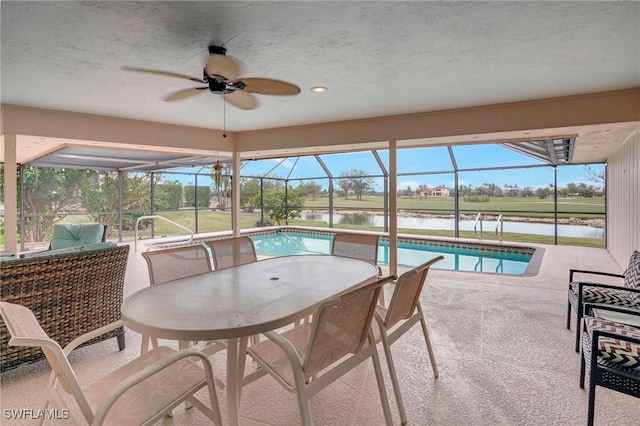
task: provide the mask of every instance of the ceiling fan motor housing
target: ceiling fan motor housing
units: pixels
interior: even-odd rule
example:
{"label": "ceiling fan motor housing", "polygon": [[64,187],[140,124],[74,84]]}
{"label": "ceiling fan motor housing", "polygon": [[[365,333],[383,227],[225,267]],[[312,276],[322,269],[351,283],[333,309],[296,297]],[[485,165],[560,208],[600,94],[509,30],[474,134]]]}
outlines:
{"label": "ceiling fan motor housing", "polygon": [[247,86],[241,81],[232,82],[228,80],[223,76],[217,76],[219,75],[212,76],[208,75],[205,67],[203,70],[203,79],[208,85],[211,92],[217,93],[221,93],[225,94],[234,92],[237,89],[243,89]]}
{"label": "ceiling fan motor housing", "polygon": [[219,46],[212,45],[208,47],[209,54],[215,54],[226,55],[226,48]]}

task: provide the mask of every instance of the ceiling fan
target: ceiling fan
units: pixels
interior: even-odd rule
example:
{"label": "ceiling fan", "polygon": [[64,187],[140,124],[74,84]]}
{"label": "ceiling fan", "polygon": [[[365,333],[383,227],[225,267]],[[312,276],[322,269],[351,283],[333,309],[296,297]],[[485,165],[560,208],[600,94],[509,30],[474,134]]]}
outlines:
{"label": "ceiling fan", "polygon": [[166,96],[164,100],[170,102],[189,98],[202,92],[207,89],[214,94],[222,94],[229,103],[241,109],[250,110],[258,106],[257,100],[253,94],[276,95],[295,95],[300,93],[300,87],[284,81],[265,78],[239,78],[240,67],[236,60],[226,55],[226,48],[213,45],[208,48],[210,57],[203,71],[203,77],[199,78],[184,74],[153,69],[123,66],[122,70],[148,73],[184,79],[203,84],[207,86],[192,87],[174,92]]}

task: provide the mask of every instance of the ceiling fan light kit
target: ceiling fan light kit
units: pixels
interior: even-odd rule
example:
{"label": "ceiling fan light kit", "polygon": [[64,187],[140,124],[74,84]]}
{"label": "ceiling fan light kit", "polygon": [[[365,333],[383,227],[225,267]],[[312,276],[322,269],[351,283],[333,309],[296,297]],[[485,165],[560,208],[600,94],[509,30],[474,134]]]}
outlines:
{"label": "ceiling fan light kit", "polygon": [[300,94],[300,88],[294,84],[279,80],[264,78],[239,78],[240,68],[236,60],[226,55],[227,49],[221,46],[211,45],[208,49],[210,58],[203,70],[203,77],[199,78],[174,72],[134,67],[122,67],[122,70],[142,72],[184,79],[199,83],[203,83],[208,86],[186,88],[170,94],[164,98],[165,101],[172,102],[189,98],[207,89],[212,93],[223,95],[226,101],[239,108],[249,110],[256,108],[258,104],[254,94],[285,96]]}

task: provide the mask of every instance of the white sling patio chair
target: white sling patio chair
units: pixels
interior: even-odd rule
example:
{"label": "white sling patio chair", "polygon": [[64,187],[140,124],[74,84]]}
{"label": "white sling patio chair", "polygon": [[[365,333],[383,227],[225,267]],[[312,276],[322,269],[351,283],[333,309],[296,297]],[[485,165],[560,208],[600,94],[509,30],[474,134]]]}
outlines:
{"label": "white sling patio chair", "polygon": [[[212,271],[210,256],[206,248],[202,244],[191,245],[143,252],[142,255],[147,263],[150,281],[151,285],[159,284]],[[149,345],[150,339],[153,347],[158,347],[158,340],[147,335],[143,335],[141,345],[141,353],[147,352]],[[187,342],[182,342],[181,347],[189,346]],[[210,354],[215,352],[214,348],[209,348],[213,350]],[[217,347],[218,351],[223,347]]]}
{"label": "white sling patio chair", "polygon": [[274,331],[263,333],[268,339],[248,348],[248,353],[263,367],[245,377],[244,385],[268,373],[287,390],[296,393],[303,425],[312,425],[312,420],[308,399],[370,357],[372,359],[386,424],[391,424],[391,416],[376,346],[371,327],[372,319],[382,285],[392,280],[393,275],[376,281],[321,304],[313,317],[313,323],[304,323],[280,333]]}
{"label": "white sling patio chair", "polygon": [[[378,257],[378,250],[380,235],[370,234],[344,233],[336,233],[332,241],[331,255],[349,257],[359,259],[370,263],[378,268],[378,276],[382,277],[382,271],[381,267],[377,265]],[[382,290],[379,299],[380,303],[384,305],[384,290]]]}
{"label": "white sling patio chair", "polygon": [[240,265],[257,261],[257,257],[254,244],[250,237],[242,236],[238,237],[207,241],[206,244],[211,248],[214,265],[216,270]]}
{"label": "white sling patio chair", "polygon": [[[42,349],[53,371],[46,390],[47,398],[44,408],[68,409],[62,397],[62,391],[73,396],[87,424],[98,425],[123,425],[127,424],[146,425],[156,422],[178,405],[185,401],[198,408],[217,425],[222,424],[215,387],[211,363],[205,354],[192,349],[177,351],[167,347],[156,348],[131,361],[109,374],[86,386],[81,386],[67,358],[68,354],[83,343],[124,324],[120,320],[79,337],[63,349],[44,332],[34,314],[27,307],[0,301],[0,313],[11,336],[9,344],[17,346],[36,346]],[[204,387],[208,390],[210,408],[193,395]]]}
{"label": "white sling patio chair", "polygon": [[377,306],[375,315],[377,327],[373,326],[377,341],[381,341],[383,346],[401,419],[402,424],[406,423],[407,419],[390,346],[413,327],[416,323],[420,323],[434,376],[434,379],[438,377],[438,370],[427,328],[426,322],[419,299],[430,268],[434,264],[444,259],[444,256],[437,256],[429,261],[407,271],[398,278],[388,307]]}

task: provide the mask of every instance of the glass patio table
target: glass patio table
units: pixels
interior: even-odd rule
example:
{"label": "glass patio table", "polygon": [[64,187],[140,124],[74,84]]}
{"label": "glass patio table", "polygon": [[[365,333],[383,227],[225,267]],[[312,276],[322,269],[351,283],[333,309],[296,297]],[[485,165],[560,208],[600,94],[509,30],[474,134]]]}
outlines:
{"label": "glass patio table", "polygon": [[626,313],[607,310],[605,309],[593,308],[592,311],[594,317],[606,320],[624,324],[629,325],[636,327],[640,327],[640,316]]}
{"label": "glass patio table", "polygon": [[222,339],[227,341],[227,363],[226,382],[228,424],[238,425],[240,392],[244,371],[248,337],[285,326],[313,313],[321,302],[349,291],[376,279],[377,268],[365,261],[344,257],[324,255],[300,255],[294,256],[276,257],[147,287],[129,296],[123,303],[121,311],[124,324],[134,331],[154,337],[182,341],[209,341]]}

